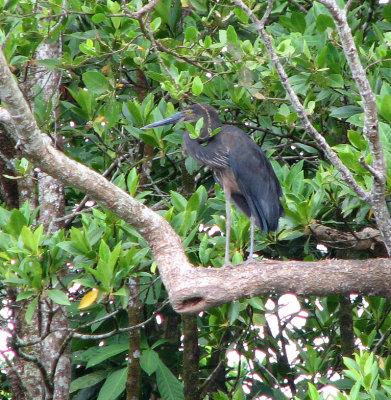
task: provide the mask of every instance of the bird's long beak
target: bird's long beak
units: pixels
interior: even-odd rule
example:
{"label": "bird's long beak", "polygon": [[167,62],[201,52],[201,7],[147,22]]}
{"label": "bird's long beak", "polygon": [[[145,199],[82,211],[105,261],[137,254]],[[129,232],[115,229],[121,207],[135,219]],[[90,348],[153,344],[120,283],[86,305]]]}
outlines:
{"label": "bird's long beak", "polygon": [[159,121],[152,123],[140,128],[141,129],[148,129],[166,125],[170,124],[174,124],[178,122],[182,119],[183,115],[183,111],[181,111],[171,116]]}

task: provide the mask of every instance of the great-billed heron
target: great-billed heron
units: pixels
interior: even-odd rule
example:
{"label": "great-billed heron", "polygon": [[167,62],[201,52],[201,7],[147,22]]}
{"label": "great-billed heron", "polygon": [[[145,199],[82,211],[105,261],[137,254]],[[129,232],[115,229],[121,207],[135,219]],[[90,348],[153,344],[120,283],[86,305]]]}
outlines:
{"label": "great-billed heron", "polygon": [[[279,219],[283,212],[283,208],[280,201],[282,194],[281,186],[268,159],[258,145],[242,130],[232,125],[223,125],[216,111],[212,106],[204,104],[196,104],[169,117],[142,127],[141,129],[148,129],[180,122],[195,122],[202,118],[204,122],[198,138],[191,138],[189,132],[184,133],[183,144],[186,152],[197,161],[210,167],[213,171],[215,180],[223,188],[226,198],[226,231],[225,266],[230,264],[229,253],[231,222],[230,200],[249,218],[251,222],[249,260],[253,258],[254,242],[254,222],[262,232],[266,233],[277,229]],[[217,128],[221,128],[219,132],[212,136],[211,135]]]}

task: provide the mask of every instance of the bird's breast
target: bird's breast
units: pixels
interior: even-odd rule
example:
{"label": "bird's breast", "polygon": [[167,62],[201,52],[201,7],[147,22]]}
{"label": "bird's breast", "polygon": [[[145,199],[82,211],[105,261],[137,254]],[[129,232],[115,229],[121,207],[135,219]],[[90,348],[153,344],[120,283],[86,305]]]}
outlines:
{"label": "bird's breast", "polygon": [[213,168],[215,178],[219,184],[227,194],[234,193],[241,193],[236,179],[234,175],[232,170],[229,168],[216,169],[218,168],[214,169]]}

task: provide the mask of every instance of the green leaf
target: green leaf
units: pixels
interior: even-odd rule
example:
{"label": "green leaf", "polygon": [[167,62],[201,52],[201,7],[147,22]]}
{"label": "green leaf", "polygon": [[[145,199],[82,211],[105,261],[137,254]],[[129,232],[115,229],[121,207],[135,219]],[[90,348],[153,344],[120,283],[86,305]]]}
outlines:
{"label": "green leaf", "polygon": [[195,41],[197,34],[197,30],[195,26],[190,26],[186,29],[185,34],[185,40],[191,42]]}
{"label": "green leaf", "polygon": [[28,306],[26,310],[25,317],[27,324],[31,324],[30,323],[35,312],[37,308],[39,297],[37,296],[38,297],[34,298]]}
{"label": "green leaf", "polygon": [[319,393],[316,387],[310,382],[308,384],[308,393],[310,397],[311,400],[315,400],[319,399]]}
{"label": "green leaf", "polygon": [[29,227],[25,226],[23,226],[21,231],[21,235],[20,235],[24,244],[31,250],[36,250],[36,247],[34,241],[34,236],[32,232]]}
{"label": "green leaf", "polygon": [[201,185],[197,189],[192,195],[188,201],[187,205],[187,209],[197,211],[197,214],[200,215],[204,209],[207,198],[207,193],[205,187]]}
{"label": "green leaf", "polygon": [[343,357],[344,363],[358,380],[360,377],[359,367],[357,363],[352,359],[348,357]]}
{"label": "green leaf", "polygon": [[82,79],[87,88],[92,92],[99,95],[100,94],[106,93],[110,88],[110,84],[106,78],[102,73],[95,71],[87,71],[82,75]]}
{"label": "green leaf", "polygon": [[191,157],[187,157],[185,160],[185,165],[187,172],[191,175],[193,175],[195,171],[199,168],[200,164],[194,159]]}
{"label": "green leaf", "polygon": [[239,301],[235,301],[231,303],[230,303],[228,307],[228,313],[229,321],[229,325],[233,325],[237,319],[239,315],[241,305]]}
{"label": "green leaf", "polygon": [[331,112],[330,116],[337,118],[348,118],[356,114],[362,113],[362,109],[361,107],[353,106],[342,106],[344,107],[336,108]]}
{"label": "green leaf", "polygon": [[72,393],[81,389],[93,386],[102,380],[107,376],[107,371],[103,370],[98,370],[88,374],[84,375],[72,381],[70,387],[70,393]]}
{"label": "green leaf", "polygon": [[106,262],[109,260],[111,252],[109,247],[105,242],[104,240],[101,240],[99,247],[99,256],[102,261]]}
{"label": "green leaf", "polygon": [[185,211],[187,207],[187,200],[180,194],[176,192],[172,191],[170,191],[171,199],[171,201],[176,210],[180,212],[183,211]]}
{"label": "green leaf", "polygon": [[17,236],[20,234],[24,226],[28,224],[27,220],[20,210],[16,209],[13,209],[11,213],[10,218],[8,223],[4,229],[5,231]]}
{"label": "green leaf", "polygon": [[85,253],[76,248],[72,242],[66,241],[64,241],[56,244],[57,247],[60,248],[65,251],[74,256],[83,256]]}
{"label": "green leaf", "polygon": [[291,18],[292,26],[293,29],[299,32],[304,33],[304,32],[306,28],[306,20],[304,14],[299,12],[292,12]]}
{"label": "green leaf", "polygon": [[229,25],[227,31],[227,39],[232,43],[236,44],[238,39],[238,37],[234,27],[232,26],[234,25]]}
{"label": "green leaf", "polygon": [[120,344],[116,343],[118,344],[113,344],[105,346],[98,348],[91,358],[89,360],[86,367],[87,368],[91,367],[100,363],[105,360],[128,350],[129,346],[127,343],[123,344]]}
{"label": "green leaf", "polygon": [[88,39],[84,42],[79,44],[79,48],[81,52],[87,55],[92,56],[98,56],[99,54],[100,53],[96,51],[94,46],[94,42],[90,39]]}
{"label": "green leaf", "polygon": [[48,69],[52,71],[56,71],[56,70],[60,69],[61,65],[62,65],[60,60],[54,59],[45,59],[43,60],[35,60],[37,63],[44,66]]}
{"label": "green leaf", "polygon": [[324,32],[327,28],[331,28],[334,29],[335,27],[334,21],[333,20],[330,16],[322,14],[319,14],[316,20],[316,27],[320,32]]}
{"label": "green leaf", "polygon": [[363,136],[363,135],[358,132],[354,130],[348,130],[348,136],[349,140],[353,146],[362,151],[366,150],[368,146],[366,139]]}
{"label": "green leaf", "polygon": [[101,13],[96,13],[98,14],[93,15],[91,19],[94,24],[98,24],[106,20],[106,18],[107,18],[105,14]]}
{"label": "green leaf", "polygon": [[66,294],[60,290],[58,289],[51,289],[49,290],[45,290],[44,293],[46,293],[52,301],[53,301],[58,304],[63,305],[69,305],[71,304]]}
{"label": "green leaf", "polygon": [[248,299],[249,304],[253,307],[258,310],[265,311],[266,311],[264,304],[264,303],[261,298],[257,297],[253,297],[253,298]]}
{"label": "green leaf", "polygon": [[385,6],[384,4],[383,11],[383,15],[385,19],[389,22],[391,22],[391,4],[386,4]]}
{"label": "green leaf", "polygon": [[127,186],[129,193],[131,196],[135,196],[138,185],[139,180],[136,168],[132,168],[127,177]]}
{"label": "green leaf", "polygon": [[196,122],[195,126],[195,130],[197,134],[198,138],[201,134],[201,131],[204,125],[204,118],[202,117]]}
{"label": "green leaf", "polygon": [[343,88],[344,86],[344,82],[343,77],[339,74],[331,74],[327,76],[327,79],[329,86],[336,88]]}
{"label": "green leaf", "polygon": [[160,27],[162,20],[160,17],[158,17],[154,19],[150,24],[151,29],[155,32]]}
{"label": "green leaf", "polygon": [[219,30],[219,39],[220,43],[225,44],[226,44],[227,40],[227,31],[223,30]]}
{"label": "green leaf", "polygon": [[150,375],[156,371],[158,365],[159,359],[158,352],[157,354],[154,350],[148,349],[143,351],[141,356],[140,359],[140,365],[143,370],[149,375]]}
{"label": "green leaf", "polygon": [[208,48],[212,45],[212,40],[210,36],[208,35],[207,35],[204,40],[204,45],[207,49]]}
{"label": "green leaf", "polygon": [[389,122],[391,122],[391,96],[389,95],[385,95],[380,101],[380,111],[383,117]]}
{"label": "green leaf", "polygon": [[156,376],[156,380],[158,388],[163,400],[184,400],[183,387],[181,383],[172,373],[165,365],[161,360],[157,363]]}
{"label": "green leaf", "polygon": [[125,386],[126,384],[128,368],[126,367],[116,371],[109,375],[101,389],[98,396],[98,400],[114,400],[124,392],[126,387]]}
{"label": "green leaf", "polygon": [[196,76],[193,81],[192,86],[192,92],[195,96],[199,96],[203,91],[203,87],[204,87],[203,83],[199,76]]}
{"label": "green leaf", "polygon": [[0,227],[3,228],[8,224],[10,220],[11,212],[2,207],[0,207]]}
{"label": "green leaf", "polygon": [[80,230],[75,227],[71,227],[71,241],[75,248],[81,252],[83,254],[87,254],[90,252],[91,248],[90,244],[84,233]]}
{"label": "green leaf", "polygon": [[18,294],[16,301],[20,301],[31,297],[38,294],[36,290],[27,290]]}

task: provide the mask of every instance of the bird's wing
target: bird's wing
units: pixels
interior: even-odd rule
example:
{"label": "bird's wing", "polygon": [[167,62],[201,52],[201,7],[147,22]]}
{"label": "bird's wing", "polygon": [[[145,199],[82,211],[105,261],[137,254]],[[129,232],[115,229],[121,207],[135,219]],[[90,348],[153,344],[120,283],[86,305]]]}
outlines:
{"label": "bird's wing", "polygon": [[235,135],[235,139],[229,151],[229,162],[237,182],[238,187],[248,203],[249,207],[258,227],[266,232],[277,229],[279,217],[282,215],[282,207],[279,199],[282,193],[280,184],[269,161],[261,149],[257,146],[255,142],[242,131],[238,129]]}
{"label": "bird's wing", "polygon": [[184,136],[184,147],[188,154],[199,162],[212,168],[225,168],[229,166],[229,155],[228,150],[219,145],[219,141],[215,139],[217,139],[219,135],[213,136],[210,140],[202,142],[202,143],[195,139],[190,139],[189,135],[187,132]]}

